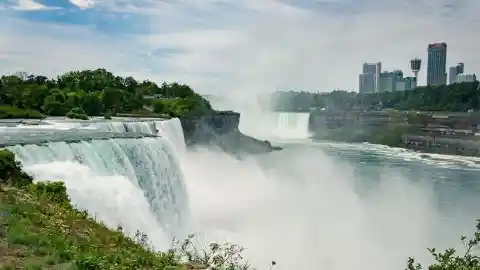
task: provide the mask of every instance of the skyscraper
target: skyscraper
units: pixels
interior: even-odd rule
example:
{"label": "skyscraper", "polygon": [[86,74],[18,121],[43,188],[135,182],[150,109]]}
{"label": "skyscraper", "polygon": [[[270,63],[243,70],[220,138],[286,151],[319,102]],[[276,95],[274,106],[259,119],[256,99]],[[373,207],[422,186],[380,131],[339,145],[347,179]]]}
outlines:
{"label": "skyscraper", "polygon": [[446,84],[447,75],[446,72],[447,43],[435,43],[428,45],[427,76],[427,85],[439,85]]}
{"label": "skyscraper", "polygon": [[463,74],[464,72],[464,63],[458,63],[457,66],[457,74]]}
{"label": "skyscraper", "polygon": [[374,77],[374,88],[370,91],[368,92],[378,92],[378,90],[380,87],[380,80],[381,66],[381,62],[377,62],[375,63],[364,63],[363,65],[362,74],[372,74]]}
{"label": "skyscraper", "polygon": [[374,93],[375,91],[375,75],[371,73],[363,73],[359,75],[359,93]]}

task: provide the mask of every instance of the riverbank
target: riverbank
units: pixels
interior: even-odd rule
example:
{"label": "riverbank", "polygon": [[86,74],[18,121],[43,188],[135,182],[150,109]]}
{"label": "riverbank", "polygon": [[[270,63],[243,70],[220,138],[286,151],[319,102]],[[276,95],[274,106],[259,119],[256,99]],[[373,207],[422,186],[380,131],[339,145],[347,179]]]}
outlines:
{"label": "riverbank", "polygon": [[446,134],[438,134],[424,131],[420,128],[414,126],[402,124],[390,124],[379,126],[357,126],[353,125],[340,127],[329,129],[317,130],[311,138],[315,140],[325,140],[354,143],[369,143],[407,149],[423,153],[454,155],[476,157],[480,157],[480,141],[474,136],[457,136]]}

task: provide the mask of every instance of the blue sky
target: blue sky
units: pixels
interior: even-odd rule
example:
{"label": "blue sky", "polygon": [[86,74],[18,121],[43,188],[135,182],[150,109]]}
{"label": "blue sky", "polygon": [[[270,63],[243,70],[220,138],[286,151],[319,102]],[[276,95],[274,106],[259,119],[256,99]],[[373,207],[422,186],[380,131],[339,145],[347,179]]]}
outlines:
{"label": "blue sky", "polygon": [[[202,93],[219,93],[248,96],[255,92],[273,91],[279,89],[302,89],[310,91],[329,91],[333,89],[355,89],[362,62],[382,61],[384,70],[403,69],[408,75],[409,59],[416,56],[426,59],[426,49],[428,42],[448,42],[448,65],[465,62],[466,73],[480,73],[480,39],[478,35],[480,2],[476,0],[266,0],[33,0],[0,0],[0,72],[9,73],[21,70],[50,76],[70,70],[103,67],[122,75],[132,75],[140,79],[177,81],[191,85]],[[420,83],[424,83],[425,69],[423,65]]]}

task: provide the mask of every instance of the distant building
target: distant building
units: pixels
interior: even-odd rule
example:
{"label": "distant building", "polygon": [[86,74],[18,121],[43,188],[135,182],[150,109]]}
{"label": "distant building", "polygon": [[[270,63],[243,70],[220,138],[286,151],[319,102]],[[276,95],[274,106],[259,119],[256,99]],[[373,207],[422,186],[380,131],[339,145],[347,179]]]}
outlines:
{"label": "distant building", "polygon": [[375,63],[364,63],[363,65],[362,74],[373,74],[375,83],[374,84],[374,88],[373,92],[378,92],[378,91],[380,84],[381,63],[382,62],[377,62]]}
{"label": "distant building", "polygon": [[435,43],[433,44],[429,44],[428,47],[427,73],[427,85],[443,85],[447,83],[446,65],[447,51],[447,43]]}
{"label": "distant building", "polygon": [[380,92],[397,91],[402,91],[409,90],[413,89],[417,87],[417,79],[414,77],[403,77],[403,70],[396,70],[392,72],[385,71],[380,74]]}
{"label": "distant building", "polygon": [[455,66],[451,66],[449,69],[449,84],[452,84],[457,82],[457,75],[459,74],[463,74],[464,72],[464,65],[463,63],[459,63]]}
{"label": "distant building", "polygon": [[456,67],[457,67],[457,74],[463,74],[464,72],[464,63],[458,63]]}
{"label": "distant building", "polygon": [[476,75],[474,74],[458,74],[456,80],[457,83],[468,82],[472,82],[477,81]]}
{"label": "distant building", "polygon": [[396,88],[396,84],[397,74],[393,72],[389,72],[385,71],[380,74],[380,87],[378,92],[384,92],[395,91]]}
{"label": "distant building", "polygon": [[415,78],[415,82],[419,81],[418,80],[418,74],[421,68],[421,66],[422,60],[418,58],[413,58],[415,59],[410,60],[410,67],[413,73]]}
{"label": "distant building", "polygon": [[458,76],[457,70],[457,66],[451,66],[449,69],[449,84],[451,84],[456,83],[457,79],[457,74]]}
{"label": "distant building", "polygon": [[406,90],[411,90],[416,88],[417,86],[417,78],[415,77],[407,77],[405,78],[404,79],[404,80],[406,84],[405,86]]}
{"label": "distant building", "polygon": [[406,80],[402,78],[403,79],[398,80],[398,79],[396,80],[395,91],[403,91],[407,90],[406,85],[407,87],[407,82]]}
{"label": "distant building", "polygon": [[359,93],[374,93],[375,91],[375,75],[371,73],[364,73],[359,75]]}

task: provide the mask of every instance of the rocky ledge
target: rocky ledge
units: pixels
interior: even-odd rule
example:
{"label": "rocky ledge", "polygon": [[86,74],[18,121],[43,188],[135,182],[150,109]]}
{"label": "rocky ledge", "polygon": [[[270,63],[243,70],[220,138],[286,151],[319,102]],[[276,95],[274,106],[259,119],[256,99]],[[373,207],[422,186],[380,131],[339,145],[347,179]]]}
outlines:
{"label": "rocky ledge", "polygon": [[266,153],[281,149],[282,148],[272,146],[271,142],[259,140],[241,133],[238,128],[240,119],[240,113],[229,111],[218,111],[212,114],[196,117],[184,118],[180,118],[187,146],[192,147],[208,145],[218,147],[227,153],[236,154],[259,154]]}

